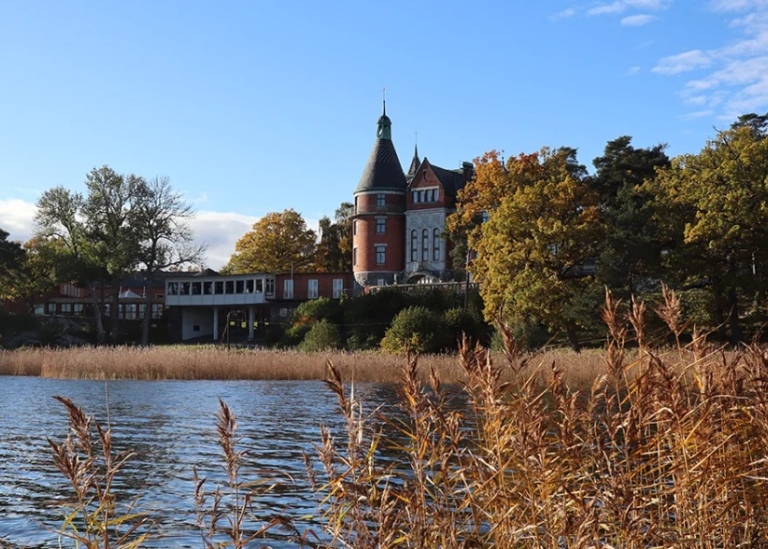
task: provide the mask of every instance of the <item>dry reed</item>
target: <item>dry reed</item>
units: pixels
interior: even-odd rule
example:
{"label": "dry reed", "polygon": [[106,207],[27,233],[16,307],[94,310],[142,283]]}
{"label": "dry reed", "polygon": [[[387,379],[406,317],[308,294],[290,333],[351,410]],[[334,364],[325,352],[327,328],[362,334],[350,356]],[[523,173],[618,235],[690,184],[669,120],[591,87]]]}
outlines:
{"label": "dry reed", "polygon": [[[626,311],[608,293],[604,315],[610,333],[602,375],[593,376],[591,387],[581,392],[570,387],[556,363],[544,387],[543,378],[529,370],[537,363],[521,352],[508,332],[504,362],[482,349],[463,345],[460,355],[471,409],[456,412],[434,371],[426,387],[412,358],[403,371],[401,405],[406,419],[393,424],[390,418],[360,417],[361,406],[331,366],[328,383],[346,420],[346,433],[337,434],[346,444],[337,443],[329,429],[324,429],[318,450],[323,476],[313,475],[333,547],[538,547],[543,548],[768,547],[768,392],[768,354],[755,344],[731,355],[708,347],[697,332],[687,349],[679,341],[684,326],[678,299],[665,288],[665,303],[657,311],[677,341],[677,348],[660,354],[650,346],[644,303],[630,302]],[[395,438],[384,434],[387,423],[397,429]],[[630,354],[625,347],[630,338],[639,348]]]}
{"label": "dry reed", "polygon": [[[86,347],[65,349],[33,348],[14,350],[0,350],[0,375],[26,375],[65,379],[72,378],[89,379],[194,380],[222,380],[245,379],[278,380],[323,380],[326,375],[325,365],[330,359],[345,381],[397,383],[401,380],[400,367],[403,357],[387,353],[330,351],[316,353],[281,350],[232,350],[211,346],[172,346],[168,347]],[[586,350],[579,353],[561,349],[531,355],[531,370],[537,370],[540,382],[546,384],[551,377],[551,364],[557,362],[569,384],[576,387],[589,387],[594,379],[606,372],[606,352],[600,349]],[[444,384],[458,384],[464,379],[464,373],[456,355],[420,355],[418,375],[422,381],[427,381],[427,373],[435,368]],[[496,360],[503,360],[503,353],[493,353]],[[514,377],[514,372],[504,372],[506,376]]]}

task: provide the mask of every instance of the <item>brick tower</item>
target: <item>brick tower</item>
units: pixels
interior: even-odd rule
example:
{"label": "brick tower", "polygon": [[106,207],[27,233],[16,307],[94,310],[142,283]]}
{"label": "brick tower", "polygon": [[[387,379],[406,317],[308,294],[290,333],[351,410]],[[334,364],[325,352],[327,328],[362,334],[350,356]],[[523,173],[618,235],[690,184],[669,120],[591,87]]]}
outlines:
{"label": "brick tower", "polygon": [[356,282],[360,287],[393,284],[396,276],[404,270],[405,212],[407,181],[391,138],[391,120],[386,114],[386,105],[384,101],[382,114],[377,123],[377,137],[359,183],[354,193],[353,238],[353,271]]}

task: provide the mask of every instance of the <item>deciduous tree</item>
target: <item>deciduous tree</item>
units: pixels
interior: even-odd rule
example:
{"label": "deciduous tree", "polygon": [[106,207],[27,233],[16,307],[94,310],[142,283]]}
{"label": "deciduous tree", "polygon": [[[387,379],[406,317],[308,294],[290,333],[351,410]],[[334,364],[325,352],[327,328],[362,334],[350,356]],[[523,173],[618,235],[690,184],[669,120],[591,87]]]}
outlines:
{"label": "deciduous tree", "polygon": [[750,124],[742,124],[721,132],[697,154],[683,155],[674,159],[671,166],[660,171],[657,180],[648,185],[648,190],[658,196],[658,218],[673,244],[668,251],[668,264],[684,284],[711,287],[715,300],[715,308],[722,320],[727,319],[732,341],[737,344],[743,337],[740,322],[740,295],[753,295],[766,290],[766,281],[761,272],[768,263],[768,140]]}
{"label": "deciduous tree", "polygon": [[316,233],[308,228],[301,214],[292,209],[288,209],[282,212],[269,213],[254,224],[252,229],[237,241],[235,251],[223,271],[231,274],[265,272],[274,273],[294,271],[299,272],[309,269],[313,266],[316,248]]}
{"label": "deciduous tree", "polygon": [[345,201],[335,212],[334,220],[324,216],[319,222],[320,234],[320,240],[317,247],[316,258],[317,269],[322,272],[348,272],[352,270],[352,216],[354,212],[354,205]]}
{"label": "deciduous tree", "polygon": [[575,310],[576,298],[584,293],[591,280],[584,276],[583,266],[585,261],[594,256],[602,228],[599,220],[598,195],[586,183],[586,170],[577,162],[575,149],[563,148],[554,150],[546,148],[537,153],[510,158],[504,167],[494,151],[476,161],[476,177],[459,195],[459,204],[449,226],[467,228],[469,244],[476,254],[469,271],[479,283],[486,308],[484,313],[489,320],[499,319],[510,324],[542,322],[551,327],[564,330],[575,348],[579,347],[576,330],[580,322],[579,313]]}
{"label": "deciduous tree", "polygon": [[[191,205],[186,202],[182,195],[173,189],[168,177],[157,177],[147,182],[140,179],[131,213],[132,223],[139,236],[138,260],[143,267],[148,287],[152,286],[161,271],[186,264],[199,262],[203,258],[205,247],[194,243],[192,231],[186,221],[194,215]],[[152,293],[148,290],[145,295],[144,313],[141,344],[146,346],[149,342],[149,334],[152,315]]]}

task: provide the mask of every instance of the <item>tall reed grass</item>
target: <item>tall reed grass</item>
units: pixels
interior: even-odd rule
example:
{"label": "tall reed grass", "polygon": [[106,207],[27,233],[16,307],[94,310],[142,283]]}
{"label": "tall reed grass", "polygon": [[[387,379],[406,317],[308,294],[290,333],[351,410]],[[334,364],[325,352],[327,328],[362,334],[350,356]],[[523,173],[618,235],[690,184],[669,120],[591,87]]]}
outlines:
{"label": "tall reed grass", "polygon": [[[695,547],[699,548],[768,547],[768,353],[756,344],[729,354],[709,346],[695,329],[690,345],[681,343],[685,325],[676,295],[664,287],[664,302],[656,312],[666,324],[677,345],[661,353],[649,341],[646,305],[635,301],[624,305],[607,294],[604,315],[609,334],[601,368],[584,390],[569,383],[560,366],[526,354],[510,332],[502,328],[505,352],[497,356],[465,341],[456,360],[461,370],[461,394],[444,384],[439,367],[408,355],[399,365],[401,415],[368,413],[339,367],[327,361],[326,383],[337,399],[343,427],[321,429],[316,455],[306,455],[307,471],[317,499],[317,518],[325,533],[300,532],[279,513],[260,527],[244,531],[249,504],[261,494],[245,487],[262,485],[262,479],[241,479],[234,415],[222,402],[218,422],[228,484],[209,499],[200,480],[197,485],[198,517],[203,529],[203,546],[241,547],[271,528],[288,529],[297,544],[316,547],[381,548],[408,547],[599,548]],[[57,463],[68,463],[61,445],[52,444]],[[539,370],[546,363],[549,375]],[[627,351],[630,339],[636,349]],[[92,547],[113,546],[99,542]]]}
{"label": "tall reed grass", "polygon": [[[544,388],[533,374],[506,383],[505,372],[526,372],[532,363],[506,331],[506,360],[501,364],[484,349],[463,345],[460,355],[470,410],[457,410],[448,404],[451,396],[433,370],[428,386],[419,379],[416,360],[411,356],[403,369],[402,407],[407,419],[393,424],[389,418],[361,417],[361,407],[330,364],[329,385],[347,422],[342,433],[323,429],[319,455],[323,475],[312,474],[333,546],[362,547],[611,547],[615,548],[692,547],[768,547],[768,355],[755,344],[732,356],[708,347],[698,332],[688,348],[679,343],[683,327],[678,298],[665,288],[665,302],[657,312],[678,342],[675,352],[662,354],[648,346],[645,304],[632,302],[625,314],[608,293],[604,315],[610,334],[606,352],[606,374],[597,376],[586,392],[570,388],[557,364]],[[631,335],[640,351],[630,356],[625,347]],[[377,460],[383,450],[395,453],[400,459]]]}
{"label": "tall reed grass", "polygon": [[[345,381],[397,383],[402,379],[399,368],[403,357],[394,354],[371,352],[306,352],[283,350],[228,350],[214,346],[170,346],[166,347],[95,347],[65,348],[30,348],[15,350],[0,350],[0,375],[23,375],[55,378],[112,379],[230,380],[234,379],[293,380],[323,380],[326,375],[325,363],[330,360]],[[552,350],[536,354],[533,358],[543,381],[552,375],[546,366],[554,362],[560,365],[567,377],[573,384],[589,386],[595,377],[605,372],[604,350],[595,349],[575,353],[569,350]],[[464,380],[464,373],[455,354],[419,356],[420,372],[427,372],[434,368],[439,372],[443,383],[456,384]],[[493,353],[499,359],[503,359],[503,353]],[[427,374],[418,373],[425,380]]]}

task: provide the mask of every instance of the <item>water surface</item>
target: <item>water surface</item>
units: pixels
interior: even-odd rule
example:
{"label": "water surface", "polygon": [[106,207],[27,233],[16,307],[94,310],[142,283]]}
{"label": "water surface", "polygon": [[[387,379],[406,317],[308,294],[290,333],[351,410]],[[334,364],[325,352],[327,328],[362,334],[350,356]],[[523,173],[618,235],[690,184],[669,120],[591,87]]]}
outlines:
{"label": "water surface", "polygon": [[[202,547],[199,531],[195,525],[193,467],[212,482],[225,480],[216,430],[216,415],[221,397],[236,414],[242,448],[250,451],[243,474],[253,479],[276,475],[291,480],[258,501],[265,518],[279,510],[298,518],[315,512],[316,500],[308,486],[302,453],[314,456],[321,423],[337,428],[341,425],[334,395],[320,381],[116,381],[60,380],[29,377],[0,377],[0,539],[22,547],[59,547],[58,530],[65,512],[62,502],[71,495],[65,479],[55,467],[46,436],[61,443],[67,435],[69,421],[64,407],[53,396],[67,396],[103,425],[111,423],[116,450],[133,450],[136,454],[126,466],[116,491],[124,502],[138,496],[138,508],[149,512],[163,536],[155,547]],[[369,384],[356,387],[364,403],[372,406],[395,402],[392,386]],[[296,547],[294,543],[277,534],[253,546]],[[305,518],[298,523],[302,529],[311,528],[319,532],[319,525]],[[73,545],[64,539],[62,547]]]}

